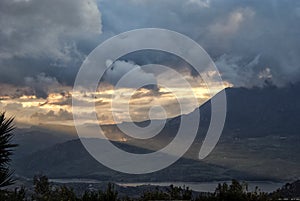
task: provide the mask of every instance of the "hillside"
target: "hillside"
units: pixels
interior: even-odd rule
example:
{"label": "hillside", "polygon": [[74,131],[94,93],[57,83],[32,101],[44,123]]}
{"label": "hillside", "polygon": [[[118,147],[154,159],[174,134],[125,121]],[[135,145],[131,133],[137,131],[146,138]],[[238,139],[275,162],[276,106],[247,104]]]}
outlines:
{"label": "hillside", "polygon": [[[139,177],[139,181],[147,180],[156,181],[172,180],[185,181],[225,180],[233,178],[252,180],[295,180],[300,178],[300,159],[299,152],[300,134],[300,125],[297,121],[300,113],[300,94],[294,93],[300,90],[300,83],[283,88],[270,87],[249,89],[243,88],[231,88],[226,90],[228,105],[226,124],[221,138],[214,151],[203,161],[198,161],[197,156],[210,119],[210,106],[209,102],[200,107],[201,119],[199,132],[193,145],[183,158],[169,168],[156,173]],[[23,151],[28,155],[20,160],[15,160],[16,173],[22,175],[30,177],[38,172],[42,172],[52,177],[79,177],[98,178],[102,180],[109,180],[130,181],[137,178],[111,171],[99,164],[87,154],[78,140],[65,142],[70,139],[62,138],[54,146],[54,142],[42,150],[29,152]],[[122,134],[115,125],[104,126],[108,136],[126,137],[129,141],[114,143],[119,147],[130,152],[143,153],[154,151],[163,147],[172,140],[180,122],[180,117],[168,119],[166,125],[160,134],[150,140],[135,140]],[[23,144],[22,140],[18,140],[18,144]],[[46,142],[52,142],[45,137]],[[190,174],[185,174],[188,168]],[[139,124],[146,124],[146,121]]]}

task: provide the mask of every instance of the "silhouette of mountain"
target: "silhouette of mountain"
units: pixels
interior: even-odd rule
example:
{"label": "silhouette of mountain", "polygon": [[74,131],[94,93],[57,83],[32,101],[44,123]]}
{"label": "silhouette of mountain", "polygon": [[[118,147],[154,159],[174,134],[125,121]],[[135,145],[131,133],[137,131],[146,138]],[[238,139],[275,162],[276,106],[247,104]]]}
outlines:
{"label": "silhouette of mountain", "polygon": [[[98,163],[87,153],[78,140],[65,142],[67,138],[54,137],[52,141],[46,138],[41,137],[39,142],[33,142],[42,144],[43,139],[48,142],[44,150],[24,151],[27,155],[16,160],[15,167],[18,174],[30,177],[38,172],[42,172],[52,177],[73,177],[98,178],[102,180],[135,181],[193,181],[216,180],[225,180],[233,178],[251,180],[260,180],[264,179],[275,180],[295,180],[300,178],[299,134],[300,126],[299,122],[300,118],[300,83],[282,88],[270,87],[249,89],[243,88],[232,88],[226,89],[228,106],[226,123],[220,141],[212,153],[203,162],[197,159],[200,148],[208,127],[210,118],[210,101],[200,107],[201,118],[198,134],[193,145],[183,158],[167,169],[151,174],[134,177],[112,171]],[[176,134],[180,121],[180,116],[168,120],[160,134],[149,140],[136,140],[121,133],[115,125],[108,125],[103,127],[106,134],[114,139],[121,139],[126,138],[127,142],[113,142],[117,147],[133,153],[146,153],[158,150],[170,142]],[[147,125],[149,121],[136,123],[142,125]],[[22,145],[22,139],[17,142]]]}
{"label": "silhouette of mountain", "polygon": [[[211,164],[207,164],[203,162],[185,158],[181,159],[169,168],[150,174],[135,176],[116,172],[102,165],[90,156],[81,143],[79,139],[55,145],[47,149],[36,152],[35,153],[24,158],[17,163],[16,172],[20,175],[30,177],[41,173],[47,175],[52,178],[83,178],[98,179],[104,181],[124,181],[128,182],[147,181],[203,181],[214,179],[228,180],[234,177],[243,177],[247,174],[232,170],[227,170],[226,168]],[[130,150],[136,152],[144,152],[143,148],[136,147],[119,142],[115,142],[120,148]],[[258,177],[247,175],[250,179],[257,179]]]}
{"label": "silhouette of mountain", "polygon": [[77,135],[60,131],[55,131],[48,129],[50,128],[45,128],[41,126],[33,126],[29,128],[15,129],[14,134],[13,142],[20,145],[18,147],[15,151],[15,153],[12,157],[17,158],[23,157],[36,151],[44,149],[52,146],[58,143],[61,143],[72,139],[77,138]]}

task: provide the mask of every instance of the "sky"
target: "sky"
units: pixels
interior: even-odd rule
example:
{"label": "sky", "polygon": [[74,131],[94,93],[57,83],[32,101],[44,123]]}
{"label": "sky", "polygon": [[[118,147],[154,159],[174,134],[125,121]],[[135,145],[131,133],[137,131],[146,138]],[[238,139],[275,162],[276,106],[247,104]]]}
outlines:
{"label": "sky", "polygon": [[[18,0],[0,0],[0,106],[2,111],[6,111],[8,115],[15,115],[17,123],[26,125],[39,124],[61,124],[72,125],[73,120],[72,111],[72,89],[76,75],[82,63],[88,54],[103,41],[122,32],[134,29],[151,27],[169,29],[186,35],[200,44],[209,54],[219,70],[224,83],[225,87],[264,87],[269,84],[281,87],[298,82],[300,78],[299,56],[300,52],[300,0],[240,0],[155,0]],[[161,74],[159,78],[146,71],[141,66],[149,63],[145,53],[137,53],[114,63],[113,70],[107,72],[106,76],[102,81],[97,92],[82,95],[82,101],[95,101],[99,122],[103,124],[112,124],[131,120],[119,111],[117,119],[113,119],[111,113],[111,104],[114,85],[122,75],[135,67],[136,78],[152,80],[157,83],[160,79],[169,80],[185,99],[187,105],[189,97],[180,82],[167,77],[169,73]],[[127,86],[117,89],[117,93],[130,93],[134,95],[131,99],[132,120],[136,121],[147,120],[149,108],[153,105],[162,105],[166,107],[166,116],[171,117],[179,114],[176,98],[164,88],[159,86],[145,87],[136,91]],[[166,55],[154,56],[153,58],[160,60],[167,64],[172,66],[186,78],[192,86],[200,105],[210,98],[200,77],[193,74],[188,65]],[[83,111],[88,118],[90,111]],[[157,113],[159,119],[163,114]],[[120,105],[123,99],[119,96]]]}

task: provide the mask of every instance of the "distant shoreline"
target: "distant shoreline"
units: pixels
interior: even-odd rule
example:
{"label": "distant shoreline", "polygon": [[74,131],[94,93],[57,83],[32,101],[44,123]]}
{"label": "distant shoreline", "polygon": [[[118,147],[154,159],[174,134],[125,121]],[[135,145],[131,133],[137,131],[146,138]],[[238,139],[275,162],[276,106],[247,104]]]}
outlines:
{"label": "distant shoreline", "polygon": [[[214,192],[215,189],[219,183],[228,183],[232,182],[228,180],[226,181],[216,181],[194,182],[180,182],[176,181],[172,182],[168,181],[162,182],[147,182],[149,181],[143,182],[113,182],[116,184],[123,187],[135,187],[151,185],[152,186],[169,186],[172,184],[176,186],[185,186],[190,188],[191,190],[199,192]],[[283,186],[286,182],[280,181],[282,182],[276,181],[244,181],[248,184],[249,188],[249,191],[255,190],[256,185],[259,189],[260,189],[265,192],[272,192]],[[50,182],[64,184],[72,183],[91,184],[95,184],[104,183],[108,181],[102,181],[94,179],[79,178],[65,179],[58,179],[52,178],[54,179],[49,179]]]}

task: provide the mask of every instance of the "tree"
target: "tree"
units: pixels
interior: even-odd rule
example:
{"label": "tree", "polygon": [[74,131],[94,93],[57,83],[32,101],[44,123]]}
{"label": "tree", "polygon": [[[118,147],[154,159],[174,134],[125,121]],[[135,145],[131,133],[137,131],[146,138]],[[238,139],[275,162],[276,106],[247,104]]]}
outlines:
{"label": "tree", "polygon": [[51,186],[47,177],[43,175],[37,175],[33,177],[34,191],[34,195],[33,193],[32,198],[33,200],[42,201],[50,200],[51,192]]}
{"label": "tree", "polygon": [[12,178],[13,171],[10,170],[8,166],[10,161],[11,161],[11,158],[10,158],[13,153],[14,148],[18,145],[16,144],[11,143],[12,137],[13,137],[13,133],[12,132],[15,128],[13,124],[14,119],[15,118],[11,117],[7,119],[5,116],[5,112],[1,112],[3,113],[0,113],[0,188],[3,187],[10,185],[14,183],[14,181]]}
{"label": "tree", "polygon": [[115,189],[114,185],[112,183],[108,183],[107,189],[104,191],[100,190],[96,192],[92,191],[85,191],[81,199],[83,201],[117,201],[118,199],[118,193]]}

